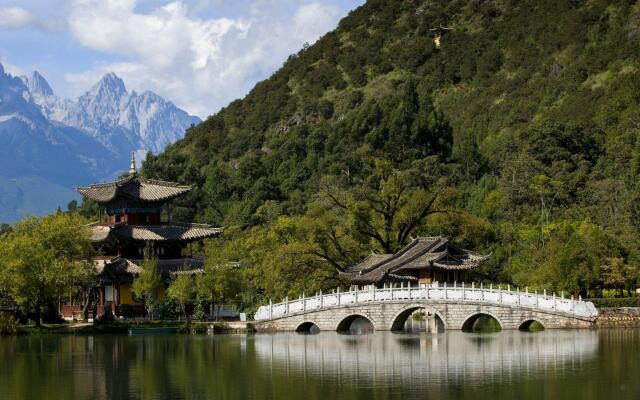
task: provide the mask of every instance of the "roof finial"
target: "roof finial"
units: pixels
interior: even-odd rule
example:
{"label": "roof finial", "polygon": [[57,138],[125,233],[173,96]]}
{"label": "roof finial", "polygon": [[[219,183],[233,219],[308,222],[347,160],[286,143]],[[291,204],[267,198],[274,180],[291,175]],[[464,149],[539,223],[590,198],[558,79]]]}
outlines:
{"label": "roof finial", "polygon": [[129,173],[130,176],[136,176],[137,174],[135,159],[135,152],[132,152],[131,155],[131,161]]}

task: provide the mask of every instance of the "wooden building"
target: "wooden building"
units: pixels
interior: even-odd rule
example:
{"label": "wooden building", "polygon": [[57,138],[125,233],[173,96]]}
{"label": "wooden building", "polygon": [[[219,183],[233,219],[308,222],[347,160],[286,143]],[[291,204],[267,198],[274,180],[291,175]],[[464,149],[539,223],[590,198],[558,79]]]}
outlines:
{"label": "wooden building", "polygon": [[353,285],[373,285],[380,287],[389,284],[409,284],[441,282],[463,282],[467,277],[468,272],[476,268],[490,256],[477,254],[473,252],[459,248],[446,237],[439,236],[435,237],[418,237],[395,254],[373,254],[363,260],[359,263],[349,267],[339,275]]}
{"label": "wooden building", "polygon": [[[157,271],[167,279],[181,271],[196,273],[203,270],[204,260],[193,258],[187,254],[187,244],[219,235],[223,229],[207,225],[172,221],[168,218],[163,219],[162,212],[166,203],[189,192],[191,187],[175,183],[141,178],[137,174],[133,154],[129,176],[113,182],[97,184],[75,189],[83,196],[100,204],[104,212],[104,221],[92,224],[92,242],[98,255],[93,260],[99,279],[99,292],[98,315],[104,310],[111,310],[115,316],[134,313],[143,313],[143,306],[135,302],[131,287],[134,277],[141,272],[145,249],[151,249],[158,261]],[[81,310],[77,306],[63,308],[63,313],[66,318]]]}

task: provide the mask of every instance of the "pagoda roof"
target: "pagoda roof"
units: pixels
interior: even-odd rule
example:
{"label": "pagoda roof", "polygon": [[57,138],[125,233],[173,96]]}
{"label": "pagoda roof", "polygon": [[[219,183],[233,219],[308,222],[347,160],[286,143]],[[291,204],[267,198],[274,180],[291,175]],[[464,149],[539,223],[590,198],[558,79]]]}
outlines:
{"label": "pagoda roof", "polygon": [[177,183],[141,178],[136,175],[131,175],[113,182],[93,184],[87,187],[77,187],[76,191],[86,197],[100,203],[108,203],[116,200],[119,196],[126,199],[152,203],[166,201],[182,195],[190,191],[193,187],[185,185],[181,185]]}
{"label": "pagoda roof", "polygon": [[349,267],[345,271],[340,273],[341,276],[354,283],[370,284],[380,282],[386,277],[394,278],[400,276],[399,272],[416,269],[434,268],[444,270],[472,270],[491,256],[478,254],[458,247],[445,237],[438,236],[436,237],[418,237],[395,254],[390,254],[371,255],[359,263]]}
{"label": "pagoda roof", "polygon": [[[188,273],[200,273],[204,272],[204,260],[193,258],[181,258],[177,259],[157,259],[157,273],[174,275]],[[129,260],[129,261],[138,265],[142,265],[145,260],[139,259]]]}
{"label": "pagoda roof", "polygon": [[[116,256],[114,257],[98,257],[93,259],[93,264],[97,274],[101,277],[103,283],[111,282],[116,275],[121,282],[132,280],[133,276],[140,274],[144,271],[143,265],[144,259],[129,259]],[[195,274],[204,272],[204,260],[192,258],[182,258],[178,259],[157,259],[157,273],[163,275],[175,275],[187,273]]]}
{"label": "pagoda roof", "polygon": [[204,224],[184,223],[180,223],[160,225],[132,225],[124,223],[118,223],[113,225],[91,225],[92,235],[92,241],[97,243],[102,242],[111,237],[118,239],[138,241],[149,241],[153,242],[172,241],[184,241],[189,242],[208,238],[222,233],[223,229]]}
{"label": "pagoda roof", "polygon": [[93,264],[98,276],[106,273],[125,274],[140,274],[143,270],[139,265],[132,262],[124,258],[118,257],[112,257],[108,258],[93,258]]}

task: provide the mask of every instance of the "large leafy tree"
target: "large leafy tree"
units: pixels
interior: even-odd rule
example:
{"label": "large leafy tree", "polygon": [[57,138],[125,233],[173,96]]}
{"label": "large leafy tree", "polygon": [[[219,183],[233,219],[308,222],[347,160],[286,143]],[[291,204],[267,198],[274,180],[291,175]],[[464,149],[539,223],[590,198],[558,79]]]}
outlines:
{"label": "large leafy tree", "polygon": [[242,292],[242,282],[240,269],[240,264],[236,262],[231,262],[222,258],[216,257],[208,260],[203,274],[196,275],[196,287],[198,298],[209,301],[211,305],[210,313],[216,315],[216,320],[219,314],[222,303],[236,303],[236,296]]}
{"label": "large leafy tree", "polygon": [[442,166],[436,157],[432,157],[413,162],[409,168],[403,169],[396,168],[388,160],[376,158],[367,159],[361,175],[338,180],[332,179],[322,188],[321,195],[326,197],[337,207],[345,210],[345,216],[350,222],[353,237],[375,250],[386,253],[393,253],[408,242],[411,236],[421,228],[430,215],[455,212],[453,205],[448,203],[449,178],[443,177]]}
{"label": "large leafy tree", "polygon": [[77,215],[58,213],[43,218],[29,217],[14,226],[12,231],[4,235],[0,244],[0,272],[1,280],[9,294],[23,310],[35,313],[37,326],[42,323],[42,313],[48,304],[73,291],[77,284],[92,274],[90,233],[85,220]]}

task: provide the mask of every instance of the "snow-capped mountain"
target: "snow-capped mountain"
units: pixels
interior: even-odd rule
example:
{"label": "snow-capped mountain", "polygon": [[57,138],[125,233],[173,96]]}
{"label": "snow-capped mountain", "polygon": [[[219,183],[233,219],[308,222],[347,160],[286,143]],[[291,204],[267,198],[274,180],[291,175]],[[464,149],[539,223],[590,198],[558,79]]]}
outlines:
{"label": "snow-capped mountain", "polygon": [[201,121],[178,108],[170,102],[151,92],[137,93],[127,91],[123,81],[112,73],[108,74],[76,101],[57,97],[45,78],[37,72],[28,77],[15,77],[5,72],[0,63],[0,222],[13,222],[29,214],[40,214],[53,211],[60,205],[63,209],[70,200],[77,197],[72,187],[113,178],[128,168],[131,151],[144,154],[148,151],[159,152],[167,145],[181,138],[188,127]]}
{"label": "snow-capped mountain", "polygon": [[29,89],[35,103],[41,106],[43,114],[49,119],[84,130],[108,148],[119,153],[134,151],[143,152],[150,151],[157,153],[161,151],[169,144],[181,138],[188,127],[201,121],[198,117],[192,116],[155,93],[148,91],[142,93],[128,92],[122,79],[113,73],[108,73],[76,102],[55,96],[45,79],[36,71],[29,77],[21,77]]}

